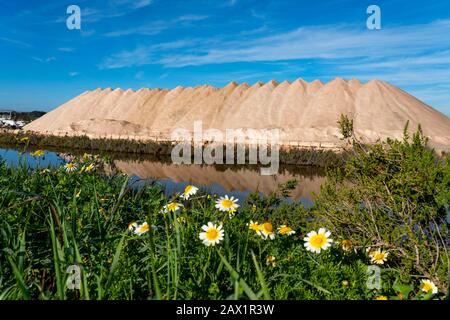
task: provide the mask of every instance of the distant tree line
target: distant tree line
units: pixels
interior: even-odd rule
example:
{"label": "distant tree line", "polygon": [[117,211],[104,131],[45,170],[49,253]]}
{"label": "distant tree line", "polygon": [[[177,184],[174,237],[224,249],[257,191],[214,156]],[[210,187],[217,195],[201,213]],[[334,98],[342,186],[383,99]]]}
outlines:
{"label": "distant tree line", "polygon": [[11,119],[15,121],[24,121],[29,122],[33,121],[42,116],[46,114],[46,112],[40,111],[22,112],[18,112],[14,111],[11,115]]}

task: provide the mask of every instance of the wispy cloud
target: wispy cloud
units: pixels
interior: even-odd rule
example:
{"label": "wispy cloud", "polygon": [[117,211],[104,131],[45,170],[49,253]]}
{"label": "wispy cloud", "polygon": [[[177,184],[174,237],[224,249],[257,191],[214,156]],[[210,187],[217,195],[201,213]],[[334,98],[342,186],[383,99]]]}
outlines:
{"label": "wispy cloud", "polygon": [[194,48],[200,41],[200,39],[184,39],[182,40],[170,41],[147,46],[142,46],[130,51],[125,50],[111,55],[103,59],[99,66],[100,69],[114,69],[153,64],[156,58],[155,54],[183,48]]}
{"label": "wispy cloud", "polygon": [[202,47],[197,54],[186,55],[182,54],[174,55],[162,58],[159,63],[172,67],[238,62],[273,61],[307,59],[319,59],[326,60],[335,59],[366,58],[377,59],[403,55],[408,56],[414,53],[424,53],[434,50],[446,50],[450,41],[450,20],[445,20],[423,25],[401,26],[388,28],[378,31],[370,31],[366,29],[358,29],[348,25],[303,27],[295,30],[271,36],[258,38],[248,41],[233,41],[233,43],[223,43],[218,46],[206,48]]}
{"label": "wispy cloud", "polygon": [[45,58],[42,58],[34,56],[32,57],[30,57],[34,60],[41,63],[49,63],[56,60],[57,59],[53,56]]}
{"label": "wispy cloud", "polygon": [[74,48],[68,47],[62,47],[58,48],[58,51],[63,52],[73,52],[74,50]]}
{"label": "wispy cloud", "polygon": [[110,0],[111,4],[114,5],[125,5],[131,8],[136,9],[147,7],[153,3],[153,0]]}
{"label": "wispy cloud", "polygon": [[75,77],[75,76],[79,75],[79,73],[75,71],[71,72],[69,72],[69,76],[71,77]]}
{"label": "wispy cloud", "polygon": [[202,15],[194,15],[184,15],[171,20],[161,20],[153,21],[145,25],[140,26],[132,28],[119,30],[114,31],[105,33],[105,36],[110,37],[117,37],[129,35],[133,34],[142,35],[155,35],[160,33],[168,29],[177,27],[175,28],[185,27],[190,25],[195,22],[207,19],[210,16]]}
{"label": "wispy cloud", "polygon": [[139,47],[134,50],[130,51],[123,51],[106,58],[99,66],[100,69],[115,69],[134,66],[139,66],[146,65],[151,63],[151,54],[148,48],[143,47]]}
{"label": "wispy cloud", "polygon": [[0,37],[0,41],[6,42],[12,44],[24,47],[32,47],[32,45],[28,43],[18,40],[5,37]]}

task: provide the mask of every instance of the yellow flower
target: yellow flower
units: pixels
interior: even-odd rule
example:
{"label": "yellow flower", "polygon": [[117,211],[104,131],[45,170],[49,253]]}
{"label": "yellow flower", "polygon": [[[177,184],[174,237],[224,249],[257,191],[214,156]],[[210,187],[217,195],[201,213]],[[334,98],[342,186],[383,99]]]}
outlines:
{"label": "yellow flower", "polygon": [[192,185],[187,185],[184,190],[183,194],[181,196],[184,200],[188,200],[189,198],[197,193],[199,189],[196,187]]}
{"label": "yellow flower", "polygon": [[436,294],[438,293],[438,289],[436,285],[430,280],[426,279],[422,279],[420,289],[426,293],[430,293],[431,292],[432,294]]}
{"label": "yellow flower", "polygon": [[345,240],[341,241],[341,248],[345,251],[351,251],[353,247],[353,244],[351,240]]}
{"label": "yellow flower", "polygon": [[307,251],[318,253],[329,248],[330,247],[333,240],[330,237],[331,233],[325,229],[324,228],[320,228],[318,232],[314,231],[309,232],[305,238],[304,239],[305,242],[304,245]]}
{"label": "yellow flower", "polygon": [[183,205],[179,203],[174,202],[170,202],[170,203],[164,206],[163,209],[163,210],[165,213],[170,212],[175,212],[179,210]]}
{"label": "yellow flower", "polygon": [[45,155],[45,152],[42,150],[36,150],[36,151],[31,153],[31,156],[36,157],[41,157]]}
{"label": "yellow flower", "polygon": [[140,236],[141,235],[149,231],[150,229],[150,227],[147,222],[145,222],[142,224],[135,227],[134,233]]}
{"label": "yellow flower", "polygon": [[273,230],[273,225],[267,221],[259,226],[259,235],[265,240],[269,239],[273,240],[275,238],[275,234]]}
{"label": "yellow flower", "polygon": [[21,142],[25,142],[29,141],[29,138],[28,137],[24,137],[18,140]]}
{"label": "yellow flower", "polygon": [[271,265],[272,267],[276,267],[276,260],[275,256],[268,256],[266,259],[266,263],[267,265]]}
{"label": "yellow flower", "polygon": [[236,199],[232,196],[233,197],[228,197],[228,195],[225,195],[225,197],[220,197],[217,201],[216,199],[216,203],[215,207],[221,211],[235,211],[239,206],[237,203],[238,199]]}
{"label": "yellow flower", "polygon": [[65,171],[69,173],[72,172],[76,171],[77,169],[77,165],[74,163],[70,162],[64,165]]}
{"label": "yellow flower", "polygon": [[292,235],[296,233],[294,230],[289,227],[285,225],[281,225],[278,229],[278,233],[282,235]]}
{"label": "yellow flower", "polygon": [[382,296],[378,296],[373,299],[375,300],[388,300],[388,297],[386,296],[380,295]]}
{"label": "yellow flower", "polygon": [[381,250],[377,250],[369,253],[369,254],[371,258],[371,262],[375,264],[383,264],[387,261],[388,253]]}
{"label": "yellow flower", "polygon": [[75,196],[77,198],[79,198],[81,193],[81,190],[77,192]]}
{"label": "yellow flower", "polygon": [[255,222],[251,220],[247,225],[249,226],[249,229],[254,231],[258,233],[260,230],[260,226],[258,222]]}
{"label": "yellow flower", "polygon": [[207,225],[203,225],[201,229],[205,232],[200,232],[199,237],[206,246],[213,246],[217,244],[224,239],[224,232],[222,229],[222,225],[217,226],[211,222],[208,222]]}

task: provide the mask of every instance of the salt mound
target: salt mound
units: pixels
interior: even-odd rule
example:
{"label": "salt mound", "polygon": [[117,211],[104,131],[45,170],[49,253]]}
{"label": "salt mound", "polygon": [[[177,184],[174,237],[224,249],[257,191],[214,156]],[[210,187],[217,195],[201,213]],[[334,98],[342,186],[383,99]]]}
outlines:
{"label": "salt mound", "polygon": [[445,149],[450,147],[450,119],[441,113],[398,88],[383,81],[373,80],[364,84],[354,79],[349,81],[339,78],[325,84],[317,80],[309,83],[299,79],[291,83],[286,81],[280,83],[273,81],[264,84],[259,82],[251,86],[246,83],[239,84],[232,82],[220,89],[207,85],[195,87],[178,87],[172,90],[154,89],[142,89],[138,91],[107,88],[86,92],[50,112],[26,126],[25,130],[52,134],[71,133],[102,137],[106,136],[123,135],[131,137],[152,137],[156,135],[163,138],[169,138],[172,130],[176,128],[184,128],[192,131],[194,121],[203,121],[203,130],[211,128],[222,130],[231,129],[279,129],[281,133],[281,140],[287,142],[341,144],[337,121],[342,113],[354,119],[355,134],[362,140],[370,143],[381,139],[402,137],[405,124],[409,120],[411,130],[415,130],[420,123],[431,144],[436,147]]}

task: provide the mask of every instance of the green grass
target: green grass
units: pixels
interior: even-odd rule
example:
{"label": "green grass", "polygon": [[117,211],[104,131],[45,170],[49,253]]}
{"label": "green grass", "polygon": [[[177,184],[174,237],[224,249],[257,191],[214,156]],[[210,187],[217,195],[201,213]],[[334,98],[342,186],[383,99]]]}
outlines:
{"label": "green grass", "polygon": [[[294,299],[371,299],[382,294],[395,299],[404,286],[399,286],[401,268],[393,250],[386,264],[380,266],[382,287],[377,291],[367,288],[367,270],[370,260],[364,246],[355,246],[355,250],[345,251],[338,245],[342,239],[333,234],[334,246],[318,254],[306,251],[303,238],[312,230],[317,230],[321,222],[313,214],[317,208],[305,209],[300,203],[286,204],[275,196],[264,198],[252,194],[246,201],[239,199],[240,206],[233,218],[215,208],[216,196],[200,192],[188,200],[182,200],[176,195],[168,198],[160,187],[150,186],[137,189],[130,188],[126,175],[108,176],[102,172],[99,158],[77,159],[78,170],[68,174],[62,167],[48,170],[27,168],[25,162],[14,168],[0,162],[0,299]],[[276,235],[275,240],[264,240],[247,226],[250,220],[261,222],[270,221],[275,229],[285,223],[297,233],[290,236]],[[225,234],[223,241],[214,246],[206,247],[199,238],[201,227],[209,222],[222,223]],[[73,290],[68,287],[68,267],[78,265],[81,272],[80,290]],[[149,232],[138,236],[128,229],[128,224],[133,221],[152,225]],[[431,299],[420,292],[419,277],[414,278],[409,283],[414,289],[403,298]],[[172,201],[183,203],[183,207],[176,213],[162,213],[163,206]],[[92,172],[81,172],[80,168],[93,162],[98,168]],[[276,257],[276,266],[265,263],[268,256]],[[444,298],[442,294],[433,297]]]}

